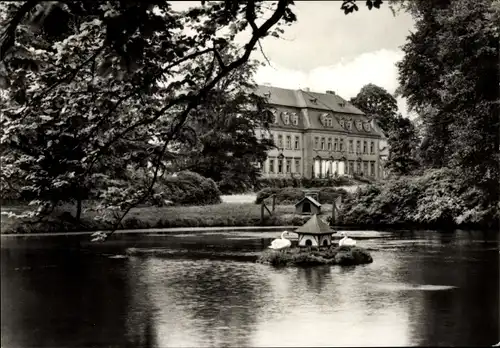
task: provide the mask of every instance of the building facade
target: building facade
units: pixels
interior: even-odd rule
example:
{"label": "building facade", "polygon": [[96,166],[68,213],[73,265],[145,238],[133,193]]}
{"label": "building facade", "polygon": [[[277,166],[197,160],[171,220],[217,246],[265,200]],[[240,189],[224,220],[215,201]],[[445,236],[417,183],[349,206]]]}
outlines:
{"label": "building facade", "polygon": [[293,90],[267,86],[258,86],[257,93],[266,97],[274,117],[274,121],[270,126],[270,135],[260,130],[260,136],[272,136],[277,147],[269,152],[267,160],[262,164],[262,176],[267,177],[288,177],[325,178],[337,175],[350,175],[355,174],[377,178],[381,177],[380,164],[379,142],[384,138],[383,134],[374,122],[369,120],[361,111],[331,91],[324,93],[318,93],[307,90]]}

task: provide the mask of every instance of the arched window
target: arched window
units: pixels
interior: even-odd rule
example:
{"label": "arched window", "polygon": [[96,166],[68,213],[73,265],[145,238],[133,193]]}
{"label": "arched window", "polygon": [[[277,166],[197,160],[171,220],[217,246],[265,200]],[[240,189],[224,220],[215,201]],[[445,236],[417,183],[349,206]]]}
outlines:
{"label": "arched window", "polygon": [[298,115],[297,113],[293,113],[292,116],[292,121],[294,125],[298,125]]}
{"label": "arched window", "polygon": [[309,247],[312,246],[312,241],[309,239],[307,239],[305,243],[305,245]]}

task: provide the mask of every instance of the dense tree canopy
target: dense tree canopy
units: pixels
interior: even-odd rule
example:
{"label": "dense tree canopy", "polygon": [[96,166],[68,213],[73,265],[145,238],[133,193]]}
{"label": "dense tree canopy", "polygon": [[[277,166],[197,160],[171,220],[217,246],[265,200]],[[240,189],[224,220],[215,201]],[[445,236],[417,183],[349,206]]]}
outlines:
{"label": "dense tree canopy", "polygon": [[367,84],[361,88],[360,92],[353,98],[351,98],[351,103],[361,110],[371,119],[375,120],[386,136],[390,151],[389,159],[386,163],[386,167],[393,173],[397,175],[402,175],[409,174],[418,167],[417,153],[418,139],[416,128],[411,120],[403,117],[398,112],[397,100],[393,95],[383,88],[373,84]]}
{"label": "dense tree canopy", "polygon": [[[220,81],[208,94],[201,107],[196,110],[186,122],[186,129],[190,129],[193,136],[186,137],[186,141],[176,155],[178,160],[173,161],[175,170],[184,169],[189,169],[215,181],[223,193],[246,192],[255,185],[260,174],[260,170],[257,164],[263,162],[267,156],[267,151],[274,146],[272,140],[268,137],[263,137],[258,133],[269,134],[268,126],[271,121],[271,114],[267,109],[266,98],[255,94],[256,85],[253,80],[253,74],[260,64],[256,61],[249,61]],[[229,50],[226,55],[234,55],[234,50]]]}
{"label": "dense tree canopy", "polygon": [[421,155],[427,164],[435,167],[448,166],[459,169],[467,181],[479,185],[491,199],[497,199],[498,192],[499,146],[498,138],[499,132],[499,78],[500,6],[497,1],[487,0],[478,0],[448,1],[442,0],[424,1],[420,0],[400,4],[413,15],[416,21],[416,30],[408,38],[403,48],[405,55],[403,59],[398,65],[402,96],[407,98],[409,106],[420,114],[424,127],[424,139]]}
{"label": "dense tree canopy", "polygon": [[376,120],[377,123],[387,135],[398,112],[397,101],[395,97],[382,87],[370,83],[362,87],[360,91],[355,97],[350,100],[351,103],[362,111],[369,117]]}
{"label": "dense tree canopy", "polygon": [[[1,134],[2,186],[14,183],[21,187],[21,191],[39,208],[35,215],[49,211],[61,201],[81,200],[92,193],[99,201],[101,212],[122,211],[116,227],[130,209],[152,194],[156,180],[171,149],[184,142],[186,121],[200,110],[212,90],[224,78],[247,62],[252,51],[258,47],[260,40],[270,35],[278,37],[283,33],[282,27],[296,21],[290,0],[281,0],[271,3],[251,1],[204,2],[186,11],[174,11],[168,1],[154,0],[128,1],[30,1],[0,2],[0,73],[2,116]],[[238,33],[249,32],[249,38],[232,59],[224,59],[222,52]],[[130,173],[148,168],[143,187],[131,184],[127,190],[122,183],[136,177]],[[346,14],[358,9],[354,1],[343,1],[341,8]],[[380,6],[381,0],[366,1],[369,8]],[[194,65],[194,61],[201,57],[206,64]]]}

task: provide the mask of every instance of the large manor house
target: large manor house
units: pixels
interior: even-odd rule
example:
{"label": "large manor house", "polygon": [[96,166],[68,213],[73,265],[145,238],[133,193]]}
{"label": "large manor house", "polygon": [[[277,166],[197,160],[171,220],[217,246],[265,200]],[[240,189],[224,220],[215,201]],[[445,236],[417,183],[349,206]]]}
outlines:
{"label": "large manor house", "polygon": [[267,160],[263,163],[262,172],[263,177],[277,178],[282,177],[324,178],[339,175],[350,175],[354,174],[378,178],[384,174],[381,164],[381,151],[379,147],[385,141],[385,137],[374,121],[370,121],[364,113],[331,91],[324,93],[311,92],[307,89],[301,90],[293,90],[261,85],[257,89],[258,94],[266,97],[274,116],[274,122],[270,126],[270,132],[277,147],[269,152]]}

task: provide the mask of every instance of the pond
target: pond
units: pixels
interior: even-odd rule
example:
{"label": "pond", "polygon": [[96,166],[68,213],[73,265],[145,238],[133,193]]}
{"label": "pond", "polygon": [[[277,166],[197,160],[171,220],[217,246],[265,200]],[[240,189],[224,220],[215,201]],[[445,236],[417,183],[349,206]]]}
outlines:
{"label": "pond", "polygon": [[[441,232],[431,231],[365,232],[357,231],[350,234],[361,246],[369,249],[374,259],[372,264],[351,267],[325,266],[310,268],[275,268],[255,263],[257,257],[280,232],[225,232],[176,234],[117,234],[105,244],[90,244],[88,235],[67,236],[13,237],[1,236],[1,347],[180,347],[361,346],[490,346],[500,340],[499,303],[499,233],[468,231]],[[170,252],[160,258],[151,256],[126,256],[125,249],[130,248],[167,248]]]}

